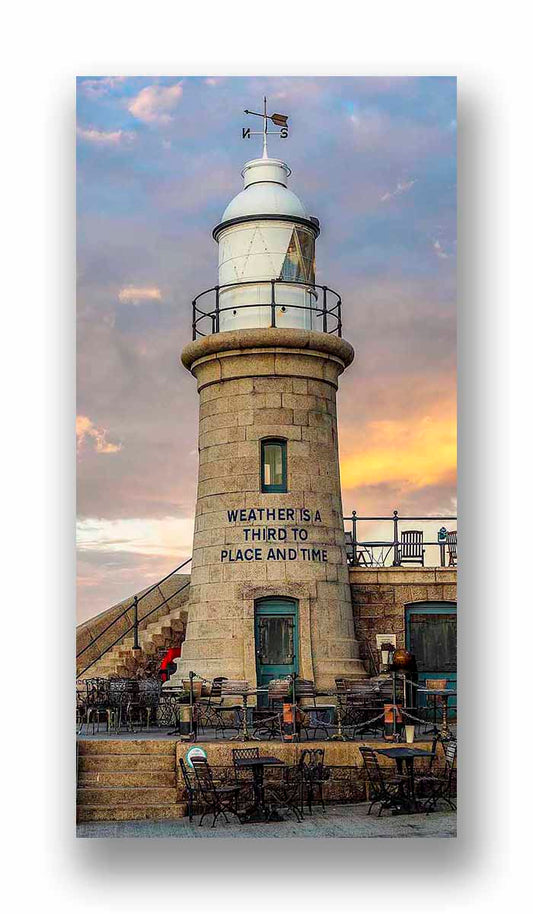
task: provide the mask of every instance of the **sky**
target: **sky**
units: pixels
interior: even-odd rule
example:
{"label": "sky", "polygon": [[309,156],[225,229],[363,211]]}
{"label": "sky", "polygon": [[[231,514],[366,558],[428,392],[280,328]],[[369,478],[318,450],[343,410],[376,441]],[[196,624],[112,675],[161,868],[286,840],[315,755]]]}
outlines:
{"label": "sky", "polygon": [[83,621],[161,578],[191,554],[196,489],[198,404],[195,382],[179,361],[180,350],[190,340],[191,298],[217,283],[217,249],[210,233],[228,203],[242,188],[241,170],[244,162],[261,154],[261,138],[241,139],[241,126],[253,126],[242,109],[258,110],[266,93],[270,109],[289,116],[290,138],[270,141],[269,154],[282,157],[293,170],[288,184],[322,226],[317,245],[317,281],[342,293],[344,335],[356,348],[356,361],[340,379],[338,402],[340,455],[344,513],[373,514],[453,514],[456,510],[456,86],[455,78],[85,77],[77,80],[77,178],[78,358],[76,435],[78,468],[78,621]]}

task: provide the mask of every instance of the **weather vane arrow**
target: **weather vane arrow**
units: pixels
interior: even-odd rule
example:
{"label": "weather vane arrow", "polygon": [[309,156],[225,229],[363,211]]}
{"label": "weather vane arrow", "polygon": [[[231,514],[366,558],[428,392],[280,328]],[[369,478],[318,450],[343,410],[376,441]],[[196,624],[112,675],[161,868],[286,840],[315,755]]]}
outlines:
{"label": "weather vane arrow", "polygon": [[[249,138],[254,135],[263,135],[263,158],[268,158],[267,147],[267,135],[278,136],[283,139],[288,138],[288,116],[277,113],[267,114],[267,99],[265,95],[263,99],[263,113],[255,112],[244,108],[244,114],[257,116],[263,118],[263,129],[260,131],[253,131],[248,128],[242,128],[242,139]],[[281,127],[281,131],[268,131],[268,123],[269,119],[275,126]]]}

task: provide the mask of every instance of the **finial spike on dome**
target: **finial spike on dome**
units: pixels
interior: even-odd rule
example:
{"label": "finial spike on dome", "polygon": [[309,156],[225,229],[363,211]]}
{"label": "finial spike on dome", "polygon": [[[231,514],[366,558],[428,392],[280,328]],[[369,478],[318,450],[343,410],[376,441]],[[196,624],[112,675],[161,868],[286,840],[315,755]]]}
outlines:
{"label": "finial spike on dome", "polygon": [[267,134],[268,130],[267,113],[267,99],[264,95],[263,102],[263,154],[262,158],[268,158],[267,145]]}

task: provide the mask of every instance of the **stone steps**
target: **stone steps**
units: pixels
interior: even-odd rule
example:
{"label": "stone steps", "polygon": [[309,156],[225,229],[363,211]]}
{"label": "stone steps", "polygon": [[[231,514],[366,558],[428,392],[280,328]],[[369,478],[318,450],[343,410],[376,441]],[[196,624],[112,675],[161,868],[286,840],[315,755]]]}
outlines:
{"label": "stone steps", "polygon": [[178,788],[176,776],[176,746],[173,740],[89,740],[78,740],[77,818],[79,822],[94,821],[114,821],[140,819],[176,819],[186,814],[182,788]]}
{"label": "stone steps", "polygon": [[98,787],[144,787],[149,788],[154,787],[175,788],[175,771],[171,770],[162,771],[158,770],[153,771],[145,770],[108,770],[104,771],[95,770],[80,772],[78,782],[79,788]]}
{"label": "stone steps", "polygon": [[89,806],[78,807],[78,822],[101,821],[159,820],[172,820],[183,817],[186,813],[186,803],[177,803],[172,806],[163,805],[145,806]]}
{"label": "stone steps", "polygon": [[92,755],[83,755],[79,757],[78,768],[80,774],[99,772],[129,771],[168,772],[175,772],[175,766],[174,755],[137,754],[128,756],[124,758],[122,754],[109,755],[96,754]]}
{"label": "stone steps", "polygon": [[[185,588],[179,595],[169,597],[169,603],[154,613],[154,618],[143,622],[141,608],[139,613],[140,617],[139,644],[141,649],[137,659],[141,664],[158,656],[161,650],[176,646],[178,635],[182,636],[186,628],[188,592]],[[107,678],[112,675],[127,676],[135,672],[138,665],[133,654],[133,636],[130,632],[84,673],[82,678]],[[169,586],[176,587],[180,584],[185,585],[187,576],[183,575],[180,582],[163,585],[163,590],[159,589],[157,600],[162,599],[168,591]],[[149,603],[146,609],[151,608]]]}
{"label": "stone steps", "polygon": [[114,740],[87,740],[83,739],[78,741],[78,752],[80,759],[85,756],[106,755],[114,755],[135,756],[142,755],[175,756],[175,743],[171,740],[138,740],[134,739],[122,740],[118,739]]}
{"label": "stone steps", "polygon": [[78,787],[77,794],[78,805],[101,805],[106,806],[129,805],[137,806],[148,805],[170,805],[175,804],[177,797],[176,787],[136,787],[126,786],[102,787],[89,786],[85,787]]}
{"label": "stone steps", "polygon": [[[150,624],[139,632],[140,660],[154,658],[163,649],[176,645],[176,635],[184,633],[186,626],[186,612],[181,605],[171,609],[168,614]],[[128,676],[137,668],[137,661],[133,654],[133,637],[128,635],[90,668],[86,674],[89,678],[98,677],[106,678],[112,675]]]}

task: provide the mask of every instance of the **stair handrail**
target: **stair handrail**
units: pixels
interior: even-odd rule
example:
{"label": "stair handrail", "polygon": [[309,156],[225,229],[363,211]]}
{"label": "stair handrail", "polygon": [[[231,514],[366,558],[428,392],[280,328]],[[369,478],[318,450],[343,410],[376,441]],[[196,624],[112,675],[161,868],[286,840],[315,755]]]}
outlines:
{"label": "stair handrail", "polygon": [[92,666],[96,663],[109,651],[125,638],[133,629],[159,609],[161,608],[190,585],[189,580],[176,591],[168,596],[164,600],[135,622],[132,623],[129,628],[122,632],[114,642],[108,646],[81,671],[76,675],[79,679]]}
{"label": "stair handrail", "polygon": [[[104,634],[124,617],[130,610],[135,608],[146,597],[171,577],[191,562],[192,558],[190,557],[183,562],[164,577],[151,586],[141,597],[135,596],[130,604],[124,608],[122,612],[116,617],[85,645],[76,655],[76,660],[81,656],[101,638]],[[137,625],[150,615],[155,609],[137,621]],[[127,632],[121,635],[122,638]]]}

